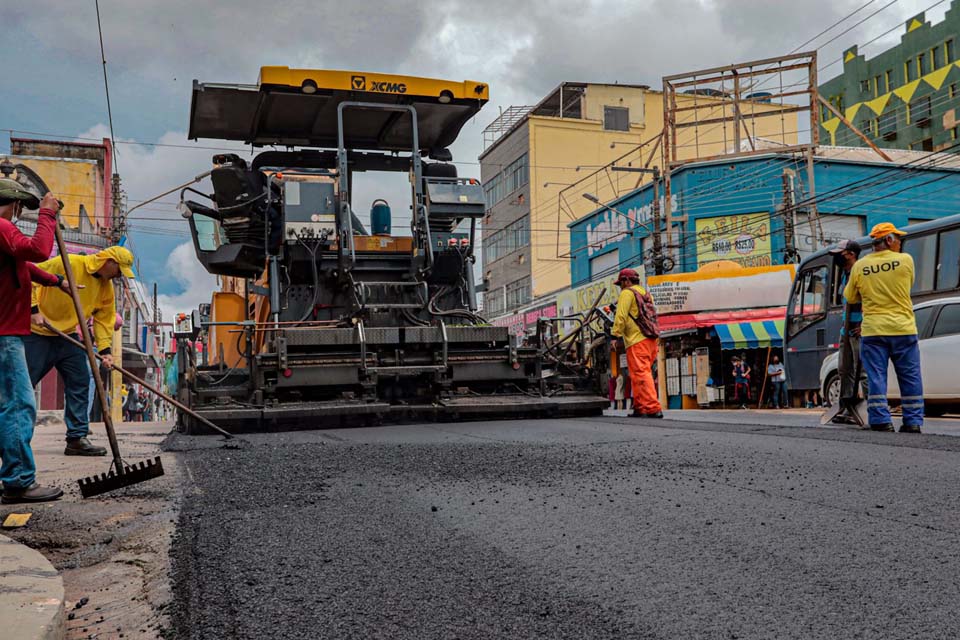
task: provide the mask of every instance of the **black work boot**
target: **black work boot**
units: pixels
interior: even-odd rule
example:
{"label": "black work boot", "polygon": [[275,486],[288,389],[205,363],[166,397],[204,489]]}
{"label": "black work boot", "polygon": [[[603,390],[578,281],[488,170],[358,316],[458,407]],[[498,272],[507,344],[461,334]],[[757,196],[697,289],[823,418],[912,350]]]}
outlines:
{"label": "black work boot", "polygon": [[905,425],[905,424],[900,427],[899,432],[902,433],[906,433],[921,434],[921,427],[918,425]]}
{"label": "black work boot", "polygon": [[893,432],[895,427],[890,423],[886,423],[882,424],[871,424],[869,428],[873,431],[888,432]]}
{"label": "black work boot", "polygon": [[34,483],[28,487],[17,488],[9,487],[4,488],[0,501],[4,504],[33,503],[57,500],[63,495],[63,491],[55,487],[47,487],[41,486],[37,483]]}
{"label": "black work boot", "polygon": [[92,445],[86,437],[81,438],[67,439],[64,455],[91,456],[104,456],[107,452],[106,448]]}

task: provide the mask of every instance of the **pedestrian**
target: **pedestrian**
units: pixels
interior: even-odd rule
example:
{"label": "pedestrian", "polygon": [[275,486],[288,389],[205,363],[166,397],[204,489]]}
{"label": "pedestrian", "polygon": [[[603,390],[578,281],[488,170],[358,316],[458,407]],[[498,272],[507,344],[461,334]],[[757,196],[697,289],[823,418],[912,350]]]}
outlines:
{"label": "pedestrian", "polygon": [[786,380],[785,369],[778,356],[773,354],[771,363],[768,367],[767,374],[771,382],[772,393],[771,402],[775,409],[788,408],[788,401],[786,387]]}
{"label": "pedestrian", "polygon": [[734,390],[734,394],[735,402],[739,404],[739,409],[747,409],[746,403],[750,401],[751,397],[749,385],[751,370],[744,357],[734,357],[732,361],[733,366]]}
{"label": "pedestrian", "polygon": [[[65,455],[101,456],[106,454],[106,449],[89,442],[89,423],[88,404],[90,371],[85,350],[70,343],[45,327],[44,322],[63,332],[73,332],[78,324],[77,314],[70,297],[60,292],[35,289],[33,297],[33,321],[32,334],[24,338],[31,381],[35,385],[54,367],[61,375],[65,386],[65,420],[67,427]],[[69,255],[70,264],[79,289],[79,297],[83,313],[93,318],[94,338],[100,356],[107,367],[113,366],[112,346],[116,313],[113,280],[122,276],[133,277],[133,255],[125,247],[113,246],[92,255]],[[39,264],[42,269],[54,274],[63,275],[63,263],[58,257]]]}
{"label": "pedestrian", "polygon": [[888,364],[892,360],[900,388],[902,412],[901,433],[920,433],[923,422],[924,407],[918,336],[911,295],[915,270],[912,255],[901,253],[903,232],[890,223],[881,223],[874,226],[869,236],[873,239],[873,252],[856,261],[843,294],[849,304],[862,303],[861,346],[861,361],[867,375],[868,387],[867,403],[870,429],[877,431],[894,431],[887,396],[887,378]]}
{"label": "pedestrian", "polygon": [[659,330],[656,309],[648,292],[639,284],[640,280],[639,274],[633,269],[622,269],[615,282],[621,289],[612,331],[613,335],[622,338],[625,346],[633,400],[633,417],[650,418],[662,418],[663,414],[653,376],[653,366],[657,360]]}
{"label": "pedestrian", "polygon": [[[98,422],[102,421],[102,409],[101,404],[96,396],[95,381],[92,375],[89,382],[88,413],[90,422]],[[107,405],[109,406],[111,371],[110,367],[105,367],[101,361],[99,369],[101,378],[104,385],[104,390],[108,397]],[[123,321],[121,316],[118,312],[115,317],[114,332],[119,331],[123,325]],[[92,317],[88,321],[88,327],[92,336],[94,331]],[[97,351],[96,345],[93,350]]]}
{"label": "pedestrian", "polygon": [[[843,308],[841,322],[838,361],[838,373],[841,383],[839,400],[840,410],[831,421],[838,424],[860,424],[853,414],[856,409],[858,394],[857,386],[859,377],[859,383],[863,388],[863,397],[867,397],[866,376],[862,369],[860,352],[862,313],[861,303],[850,304],[844,295],[842,302]],[[849,280],[851,272],[861,253],[862,249],[856,241],[847,239],[830,250],[841,268],[840,291],[844,291]]]}
{"label": "pedestrian", "polygon": [[[2,490],[0,501],[5,504],[56,500],[64,494],[58,487],[42,486],[36,482],[36,466],[31,446],[36,410],[35,397],[30,380],[23,339],[30,334],[30,300],[31,282],[50,287],[56,286],[68,293],[69,287],[63,280],[36,267],[32,262],[48,259],[52,249],[59,205],[53,194],[47,193],[41,201],[12,179],[0,179],[0,297],[4,302],[0,307],[0,479]],[[34,237],[24,236],[12,222],[24,208],[31,210],[39,208],[38,219]]]}
{"label": "pedestrian", "polygon": [[124,406],[125,417],[125,421],[135,423],[139,406],[139,395],[137,385],[132,385],[129,390],[126,402]]}

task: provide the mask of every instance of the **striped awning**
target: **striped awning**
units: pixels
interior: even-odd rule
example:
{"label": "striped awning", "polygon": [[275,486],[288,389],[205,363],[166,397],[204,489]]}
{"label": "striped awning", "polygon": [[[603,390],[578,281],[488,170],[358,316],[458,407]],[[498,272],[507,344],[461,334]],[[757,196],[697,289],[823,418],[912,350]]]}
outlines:
{"label": "striped awning", "polygon": [[748,322],[720,324],[713,326],[720,340],[722,349],[740,349],[764,347],[783,347],[784,320],[765,320]]}

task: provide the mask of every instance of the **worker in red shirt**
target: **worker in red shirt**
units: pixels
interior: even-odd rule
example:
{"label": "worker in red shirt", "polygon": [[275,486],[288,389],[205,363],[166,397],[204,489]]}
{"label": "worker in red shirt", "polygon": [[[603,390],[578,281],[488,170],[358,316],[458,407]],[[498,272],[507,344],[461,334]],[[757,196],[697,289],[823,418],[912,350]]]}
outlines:
{"label": "worker in red shirt", "polygon": [[[22,338],[30,334],[31,282],[46,286],[58,286],[69,294],[70,290],[63,277],[45,272],[31,263],[47,259],[52,249],[59,205],[57,199],[48,192],[41,201],[13,179],[2,178],[0,182],[0,298],[3,302],[0,306],[0,464],[0,481],[4,487],[0,501],[5,504],[56,500],[64,494],[60,488],[42,486],[35,482],[36,468],[31,446],[36,410],[34,391],[30,381]],[[22,234],[13,223],[24,208],[32,210],[39,208],[37,227],[32,238]]]}

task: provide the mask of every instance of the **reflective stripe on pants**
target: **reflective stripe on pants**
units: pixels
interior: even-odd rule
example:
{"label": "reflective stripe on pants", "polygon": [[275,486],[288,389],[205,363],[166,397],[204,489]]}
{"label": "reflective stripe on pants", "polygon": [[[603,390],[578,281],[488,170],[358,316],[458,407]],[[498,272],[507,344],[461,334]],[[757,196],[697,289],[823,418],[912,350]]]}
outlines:
{"label": "reflective stripe on pants", "polygon": [[658,341],[654,339],[645,339],[627,348],[627,361],[632,387],[634,410],[643,413],[653,414],[662,411],[652,373],[652,367],[657,358],[658,350]]}
{"label": "reflective stripe on pants", "polygon": [[917,335],[906,336],[863,336],[861,343],[861,357],[864,370],[867,374],[869,391],[868,399],[868,415],[871,426],[892,423],[887,400],[887,380],[888,362],[892,361],[900,389],[902,408],[903,424],[909,426],[922,426],[924,410],[920,355]]}

